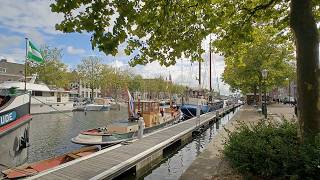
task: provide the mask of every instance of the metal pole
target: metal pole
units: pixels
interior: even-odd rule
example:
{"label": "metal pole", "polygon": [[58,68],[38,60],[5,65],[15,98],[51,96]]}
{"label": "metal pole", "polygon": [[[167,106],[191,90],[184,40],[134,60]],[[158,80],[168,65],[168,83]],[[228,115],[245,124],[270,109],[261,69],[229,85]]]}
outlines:
{"label": "metal pole", "polygon": [[289,82],[288,86],[288,90],[289,100],[289,106],[291,103],[291,97],[290,99],[291,93],[290,82],[290,78],[288,81]]}
{"label": "metal pole", "polygon": [[28,38],[25,38],[26,42],[26,53],[25,60],[25,64],[24,71],[25,69],[24,76],[25,82],[24,89],[25,93],[27,90],[26,86],[27,76],[27,66],[28,52]]}
{"label": "metal pole", "polygon": [[265,108],[264,106],[265,110],[265,119],[267,119],[267,97],[266,93],[267,95],[266,90],[267,92],[266,84],[266,80],[265,82],[265,91],[264,95],[265,101]]}
{"label": "metal pole", "polygon": [[[201,89],[201,61],[199,61],[199,86]],[[200,89],[199,88],[199,90],[200,90]]]}
{"label": "metal pole", "polygon": [[209,75],[209,89],[211,93],[212,89],[212,81],[211,83],[212,79],[211,81],[212,75],[212,69],[211,71],[212,67],[210,66],[212,66],[211,51],[211,37],[210,35],[209,50],[209,64],[210,62],[209,67],[209,72],[210,70]]}

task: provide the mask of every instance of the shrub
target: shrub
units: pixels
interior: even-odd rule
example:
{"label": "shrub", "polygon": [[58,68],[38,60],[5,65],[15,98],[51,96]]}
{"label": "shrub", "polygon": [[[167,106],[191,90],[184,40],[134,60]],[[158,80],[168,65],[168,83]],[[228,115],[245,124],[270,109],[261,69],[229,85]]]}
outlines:
{"label": "shrub", "polygon": [[246,175],[252,174],[250,175],[266,178],[279,178],[292,177],[316,179],[320,177],[320,136],[316,137],[316,141],[301,145],[298,140],[297,135],[297,123],[285,121],[280,124],[260,122],[260,123],[253,125],[249,125],[241,124],[239,128],[236,131],[229,133],[229,139],[224,147],[223,153],[229,160],[234,168]]}

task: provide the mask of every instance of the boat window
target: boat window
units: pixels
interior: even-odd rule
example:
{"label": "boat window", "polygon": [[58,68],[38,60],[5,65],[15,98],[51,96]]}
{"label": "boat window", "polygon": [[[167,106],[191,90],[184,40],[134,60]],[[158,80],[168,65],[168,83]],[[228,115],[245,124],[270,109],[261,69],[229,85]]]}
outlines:
{"label": "boat window", "polygon": [[54,96],[54,92],[50,92],[50,96]]}
{"label": "boat window", "polygon": [[10,99],[10,96],[0,96],[0,107],[4,106]]}
{"label": "boat window", "polygon": [[144,112],[149,112],[149,107],[147,103],[143,103],[143,106]]}
{"label": "boat window", "polygon": [[6,73],[6,68],[0,67],[0,73]]}
{"label": "boat window", "polygon": [[42,91],[32,91],[32,95],[35,96],[43,96],[42,93]]}

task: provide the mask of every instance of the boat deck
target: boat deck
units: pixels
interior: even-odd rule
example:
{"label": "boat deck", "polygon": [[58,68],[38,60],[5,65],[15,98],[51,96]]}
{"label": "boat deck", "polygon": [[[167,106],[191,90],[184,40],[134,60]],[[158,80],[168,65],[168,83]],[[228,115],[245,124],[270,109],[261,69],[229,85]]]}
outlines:
{"label": "boat deck", "polygon": [[[83,157],[55,168],[32,177],[30,179],[44,179],[48,180],[69,179],[112,179],[123,173],[136,165],[140,161],[148,157],[175,142],[185,135],[194,131],[198,126],[196,125],[198,122],[197,118],[193,118],[186,121],[170,126],[158,131],[148,134],[141,139],[127,145],[117,145],[107,149],[102,150],[89,156]],[[217,112],[213,112],[201,115],[200,125],[202,125],[211,121],[215,118]],[[229,112],[236,107],[229,107],[224,109],[220,109],[219,113]]]}

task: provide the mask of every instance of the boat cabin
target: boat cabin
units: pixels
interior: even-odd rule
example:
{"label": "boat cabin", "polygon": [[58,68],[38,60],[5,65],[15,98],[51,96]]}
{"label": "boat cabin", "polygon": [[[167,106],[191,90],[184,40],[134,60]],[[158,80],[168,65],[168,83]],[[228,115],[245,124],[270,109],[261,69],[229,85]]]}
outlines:
{"label": "boat cabin", "polygon": [[160,110],[159,106],[159,102],[155,101],[141,101],[139,102],[134,102],[134,110],[135,114],[141,114],[139,115],[143,117],[145,123],[145,127],[151,127],[160,124],[160,119],[159,114]]}
{"label": "boat cabin", "polygon": [[111,104],[111,101],[107,99],[101,98],[95,98],[94,100],[94,104],[101,105],[107,105]]}

